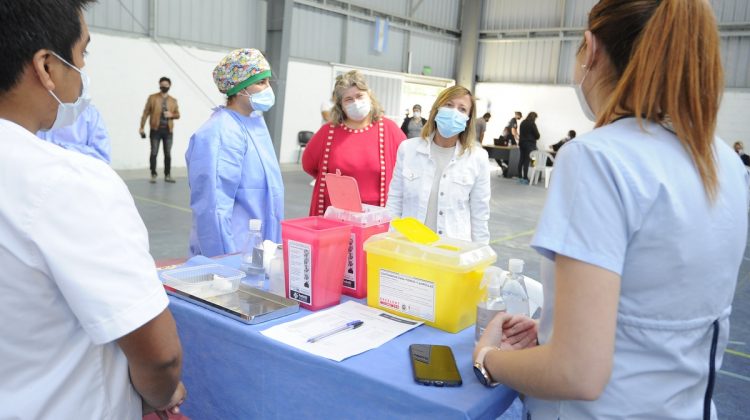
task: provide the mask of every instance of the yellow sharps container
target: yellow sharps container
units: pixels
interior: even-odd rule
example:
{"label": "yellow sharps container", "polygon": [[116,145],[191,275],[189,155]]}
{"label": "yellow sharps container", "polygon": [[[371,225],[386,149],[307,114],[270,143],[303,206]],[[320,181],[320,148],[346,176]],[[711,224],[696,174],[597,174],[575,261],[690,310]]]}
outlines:
{"label": "yellow sharps container", "polygon": [[427,244],[413,242],[399,232],[387,232],[372,236],[364,244],[367,266],[367,304],[404,317],[421,321],[428,325],[453,333],[457,332],[475,323],[476,319],[476,305],[481,296],[479,288],[484,269],[496,261],[496,254],[489,246],[445,238]]}

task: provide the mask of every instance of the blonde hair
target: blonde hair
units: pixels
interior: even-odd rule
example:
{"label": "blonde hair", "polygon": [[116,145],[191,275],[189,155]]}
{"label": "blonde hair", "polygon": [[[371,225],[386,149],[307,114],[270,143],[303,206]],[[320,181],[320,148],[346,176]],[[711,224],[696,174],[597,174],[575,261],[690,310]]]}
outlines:
{"label": "blonde hair", "polygon": [[428,139],[437,129],[435,120],[438,110],[448,102],[456,98],[467,95],[470,97],[471,107],[466,125],[466,129],[458,135],[459,141],[462,147],[461,154],[463,151],[470,150],[474,146],[476,135],[475,123],[476,121],[476,106],[475,99],[470,90],[460,85],[454,85],[454,86],[444,89],[438,96],[433,104],[428,120],[422,129],[421,133],[422,139]]}
{"label": "blonde hair", "polygon": [[330,111],[330,122],[335,125],[342,125],[346,117],[342,107],[342,98],[346,90],[352,87],[356,87],[361,91],[366,91],[371,101],[371,108],[370,115],[371,121],[378,121],[382,116],[384,112],[382,107],[375,97],[373,93],[369,88],[363,74],[356,70],[352,70],[336,77],[336,80],[332,94],[334,105]]}
{"label": "blonde hair", "polygon": [[644,119],[671,126],[676,135],[691,157],[698,171],[708,198],[713,201],[718,191],[718,178],[714,152],[712,147],[723,84],[718,28],[711,5],[705,0],[600,0],[589,13],[589,29],[604,45],[615,72],[608,82],[614,87],[596,123],[597,127],[608,124],[623,115],[633,114],[641,125]]}

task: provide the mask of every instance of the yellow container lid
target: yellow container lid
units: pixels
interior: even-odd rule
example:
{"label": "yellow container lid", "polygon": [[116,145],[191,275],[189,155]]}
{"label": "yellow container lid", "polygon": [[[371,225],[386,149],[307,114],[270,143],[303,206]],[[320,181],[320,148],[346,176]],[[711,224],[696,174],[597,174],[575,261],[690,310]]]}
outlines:
{"label": "yellow container lid", "polygon": [[385,232],[370,237],[363,245],[366,252],[401,260],[405,262],[432,266],[455,273],[462,273],[492,264],[496,261],[497,257],[493,249],[488,245],[479,244],[455,239],[445,238],[427,244],[415,243],[400,232]]}

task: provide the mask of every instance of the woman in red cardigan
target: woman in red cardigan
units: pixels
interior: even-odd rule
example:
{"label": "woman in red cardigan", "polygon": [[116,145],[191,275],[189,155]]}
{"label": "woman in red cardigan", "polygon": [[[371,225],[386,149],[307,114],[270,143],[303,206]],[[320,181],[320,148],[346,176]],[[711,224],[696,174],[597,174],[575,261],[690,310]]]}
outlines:
{"label": "woman in red cardigan", "polygon": [[399,145],[405,139],[405,135],[394,122],[383,117],[383,110],[368,87],[364,77],[360,72],[353,70],[337,77],[333,93],[335,102],[331,112],[331,121],[322,126],[306,146],[302,159],[302,164],[304,171],[316,178],[310,206],[310,216],[323,215],[330,202],[325,182],[325,174],[340,170],[342,175],[351,176],[357,180],[361,197],[363,203],[384,207]]}

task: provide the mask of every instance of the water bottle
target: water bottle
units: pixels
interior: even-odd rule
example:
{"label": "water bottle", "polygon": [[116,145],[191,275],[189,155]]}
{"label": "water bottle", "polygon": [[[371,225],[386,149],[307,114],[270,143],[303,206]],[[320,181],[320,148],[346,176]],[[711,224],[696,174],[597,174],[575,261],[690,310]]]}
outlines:
{"label": "water bottle", "polygon": [[502,296],[505,302],[508,314],[530,316],[529,309],[529,301],[523,274],[523,269],[524,261],[520,259],[509,259],[509,269],[502,290]]}
{"label": "water bottle", "polygon": [[263,267],[263,239],[261,229],[262,225],[262,221],[258,219],[252,219],[248,221],[249,229],[249,236],[242,253],[241,262],[241,268],[247,275],[242,282],[254,288],[263,288],[265,281],[265,271]]}
{"label": "water bottle", "polygon": [[475,328],[475,344],[479,339],[490,321],[498,314],[506,310],[506,305],[503,299],[502,293],[504,277],[502,269],[490,265],[485,271],[480,287],[486,289],[486,297],[477,304],[477,318]]}

